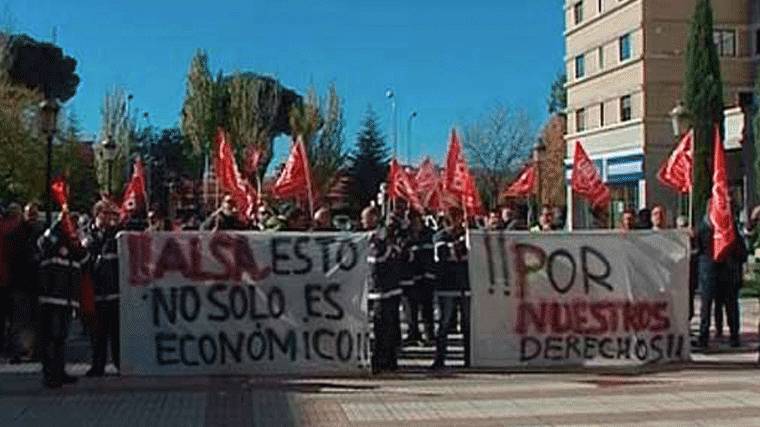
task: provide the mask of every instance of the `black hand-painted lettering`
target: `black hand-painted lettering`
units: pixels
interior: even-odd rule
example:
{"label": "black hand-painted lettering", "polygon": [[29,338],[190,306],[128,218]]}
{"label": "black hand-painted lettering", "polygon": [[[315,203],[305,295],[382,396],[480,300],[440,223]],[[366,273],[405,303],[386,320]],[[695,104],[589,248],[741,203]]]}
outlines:
{"label": "black hand-painted lettering", "polygon": [[282,244],[290,244],[291,239],[288,237],[275,237],[271,239],[271,249],[272,269],[275,275],[290,275],[290,270],[280,268],[280,262],[287,262],[290,258],[288,254],[283,252],[278,251],[278,247]]}
{"label": "black hand-painted lettering", "polygon": [[167,300],[162,288],[158,287],[151,288],[153,320],[154,326],[160,327],[160,317],[159,312],[162,311],[165,315],[170,324],[174,324],[176,322],[177,314],[177,290],[174,286],[169,289],[171,307]]}
{"label": "black hand-painted lettering", "polygon": [[[180,298],[181,302],[180,307],[180,313],[183,319],[188,322],[192,322],[196,320],[200,312],[201,303],[199,294],[195,286],[183,286],[180,291]],[[188,312],[188,306],[190,304],[190,309]]]}
{"label": "black hand-painted lettering", "polygon": [[221,314],[217,314],[211,313],[208,314],[208,319],[212,321],[225,321],[229,317],[230,313],[228,307],[218,300],[216,296],[218,292],[224,292],[227,290],[227,286],[223,284],[217,284],[208,288],[207,295],[207,300],[221,311]]}
{"label": "black hand-painted lettering", "polygon": [[321,313],[314,310],[314,304],[322,300],[321,299],[318,294],[322,289],[320,285],[311,284],[307,284],[304,288],[304,292],[305,300],[307,311],[308,316],[313,317],[321,317]]}
{"label": "black hand-painted lettering", "polygon": [[295,257],[300,260],[304,261],[304,268],[298,269],[293,271],[294,274],[302,275],[310,272],[313,266],[311,258],[304,252],[304,247],[308,246],[308,244],[312,239],[308,236],[303,236],[296,238],[293,249]]}
{"label": "black hand-painted lettering", "polygon": [[173,346],[163,345],[168,341],[174,342],[177,338],[177,334],[172,334],[160,332],[155,335],[155,339],[156,361],[159,366],[174,365],[180,362],[178,358],[169,358],[173,353],[177,351],[177,348]]}
{"label": "black hand-painted lettering", "polygon": [[[547,272],[550,283],[555,290],[561,294],[568,292],[572,287],[575,280],[576,270],[576,264],[571,254],[566,249],[558,249],[550,254],[547,260]],[[570,263],[572,265],[570,277],[566,284],[562,285],[558,284],[554,272],[554,262],[557,257],[565,257]]]}
{"label": "black hand-painted lettering", "polygon": [[[584,288],[587,295],[590,291],[590,280],[612,292],[613,290],[613,286],[605,281],[611,274],[611,266],[602,253],[591,247],[587,246],[581,246],[581,261],[583,272]],[[596,274],[589,271],[589,262],[588,254],[592,254],[598,261],[604,265],[604,272],[600,274]]]}
{"label": "black hand-painted lettering", "polygon": [[189,341],[195,341],[195,337],[190,334],[184,334],[179,339],[179,349],[180,359],[182,363],[186,366],[196,366],[200,363],[196,360],[190,360],[186,358],[186,349],[185,344]]}
{"label": "black hand-painted lettering", "polygon": [[331,306],[335,309],[335,314],[325,314],[325,318],[332,320],[338,320],[342,319],[344,315],[344,311],[340,305],[336,302],[332,295],[340,291],[340,285],[336,283],[332,283],[327,286],[324,291],[323,296],[325,301]]}

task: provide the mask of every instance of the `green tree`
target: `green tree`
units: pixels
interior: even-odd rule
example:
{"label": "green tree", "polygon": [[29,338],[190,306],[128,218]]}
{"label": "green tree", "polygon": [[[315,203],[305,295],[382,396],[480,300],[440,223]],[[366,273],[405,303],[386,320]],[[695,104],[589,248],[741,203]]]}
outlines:
{"label": "green tree", "polygon": [[216,129],[217,121],[218,97],[218,87],[209,70],[208,63],[208,57],[205,51],[198,49],[194,55],[187,75],[186,94],[183,106],[180,128],[186,143],[185,151],[189,158],[193,160],[191,164],[194,176],[198,176],[206,158],[212,154],[212,143]]}
{"label": "green tree", "polygon": [[[123,170],[132,168],[126,168],[128,158],[133,149],[133,141],[135,125],[135,120],[128,111],[127,94],[123,87],[114,87],[105,94],[101,111],[101,122],[100,135],[95,148],[95,166],[97,178],[101,191],[106,191],[110,188],[112,193],[117,194],[122,191],[125,180]],[[115,157],[109,162],[105,156],[105,151],[100,142],[110,137],[117,146]]]}
{"label": "green tree", "polygon": [[334,183],[334,179],[337,175],[338,170],[345,165],[347,158],[347,153],[344,147],[345,143],[344,131],[345,123],[343,112],[342,100],[338,94],[336,84],[330,84],[324,103],[323,124],[318,136],[312,141],[310,152],[310,162],[320,194],[325,194]]}
{"label": "green tree", "polygon": [[138,152],[146,164],[146,190],[152,206],[156,206],[163,212],[169,212],[169,190],[171,185],[177,183],[180,177],[195,178],[187,164],[189,158],[185,156],[183,139],[181,131],[177,127],[160,130],[153,127],[148,127],[140,130],[136,135],[135,144]]}
{"label": "green tree", "polygon": [[48,42],[39,42],[24,34],[10,36],[8,42],[8,55],[4,64],[9,76],[14,83],[26,85],[29,89],[38,90],[47,97],[57,99],[61,102],[66,102],[75,95],[80,79],[76,72],[77,61],[73,57],[65,55],[60,47]]}
{"label": "green tree", "polygon": [[[29,89],[25,86],[14,83],[5,69],[0,67],[0,199],[24,201],[39,198],[44,192],[45,176],[45,154],[46,135],[36,132],[35,120],[37,116],[38,104],[42,97],[39,91]],[[8,53],[6,49],[0,46],[0,62],[4,61]]]}
{"label": "green tree", "polygon": [[389,149],[381,132],[377,116],[370,105],[362,121],[362,127],[357,136],[356,147],[348,158],[350,165],[347,173],[352,179],[353,184],[349,201],[354,209],[361,209],[369,205],[370,201],[374,200],[381,184],[386,179],[389,161]]}
{"label": "green tree", "polygon": [[567,90],[565,86],[567,79],[566,73],[560,72],[552,83],[551,85],[549,97],[547,101],[549,114],[560,113],[566,109],[567,105]]}
{"label": "green tree", "polygon": [[469,166],[476,171],[476,181],[481,192],[481,199],[487,208],[493,209],[498,202],[498,196],[506,186],[507,180],[523,160],[530,155],[533,145],[536,140],[537,130],[536,126],[525,111],[512,109],[501,104],[497,104],[479,119],[466,125],[463,133],[462,144],[468,155]]}
{"label": "green tree", "polygon": [[692,116],[694,133],[693,203],[692,214],[697,222],[706,211],[706,203],[711,191],[712,142],[715,124],[719,124],[721,136],[724,134],[723,127],[724,110],[723,95],[723,88],[718,55],[713,39],[713,15],[710,0],[697,0],[690,30],[686,53],[686,67],[684,96],[685,106]]}
{"label": "green tree", "polygon": [[54,175],[64,175],[69,185],[69,207],[74,211],[89,213],[92,206],[97,199],[97,190],[95,169],[89,159],[87,147],[80,140],[81,129],[75,113],[72,108],[62,119],[58,134],[59,146],[53,148],[52,171]]}

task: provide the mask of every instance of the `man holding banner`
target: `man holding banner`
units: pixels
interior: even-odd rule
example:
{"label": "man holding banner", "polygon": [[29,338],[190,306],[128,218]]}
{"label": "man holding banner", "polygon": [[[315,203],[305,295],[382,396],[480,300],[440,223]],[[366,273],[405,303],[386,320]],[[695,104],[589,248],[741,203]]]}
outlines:
{"label": "man holding banner", "polygon": [[114,364],[118,370],[120,363],[119,294],[117,241],[116,240],[118,213],[114,205],[105,200],[100,200],[93,208],[94,223],[89,235],[85,239],[85,244],[92,257],[92,262],[89,267],[93,278],[95,297],[95,309],[97,317],[91,336],[91,341],[93,356],[93,365],[84,376],[91,377],[98,377],[104,374],[107,358],[107,342],[110,338],[110,347]]}

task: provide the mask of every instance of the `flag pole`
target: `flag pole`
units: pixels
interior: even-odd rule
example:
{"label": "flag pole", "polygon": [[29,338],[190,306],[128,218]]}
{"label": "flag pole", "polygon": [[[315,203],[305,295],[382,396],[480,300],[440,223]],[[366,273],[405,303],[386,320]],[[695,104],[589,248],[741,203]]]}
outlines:
{"label": "flag pole", "polygon": [[311,176],[307,158],[306,153],[304,142],[302,137],[300,137],[300,143],[303,150],[304,155],[303,163],[304,161],[304,170],[306,175],[307,185],[308,198],[310,210],[310,217],[313,222],[314,216],[314,207],[312,189]]}

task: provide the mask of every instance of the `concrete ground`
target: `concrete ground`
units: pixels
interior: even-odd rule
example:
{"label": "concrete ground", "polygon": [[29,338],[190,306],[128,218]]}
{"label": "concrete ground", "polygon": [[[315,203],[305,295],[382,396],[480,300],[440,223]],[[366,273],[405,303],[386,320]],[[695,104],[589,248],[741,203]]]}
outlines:
{"label": "concrete ground", "polygon": [[[39,364],[0,364],[0,426],[338,426],[416,426],[600,426],[611,427],[636,426],[663,427],[698,426],[760,426],[760,365],[758,361],[758,318],[760,310],[756,300],[742,300],[742,348],[731,348],[726,341],[713,340],[708,350],[693,355],[692,362],[677,366],[656,367],[640,372],[607,373],[598,371],[544,373],[523,373],[479,370],[456,367],[434,372],[420,367],[425,364],[406,363],[398,373],[348,378],[161,377],[120,377],[112,375],[97,379],[83,378],[76,384],[53,390],[42,388]],[[80,376],[90,367],[85,361],[72,359],[66,366],[70,374]]]}

